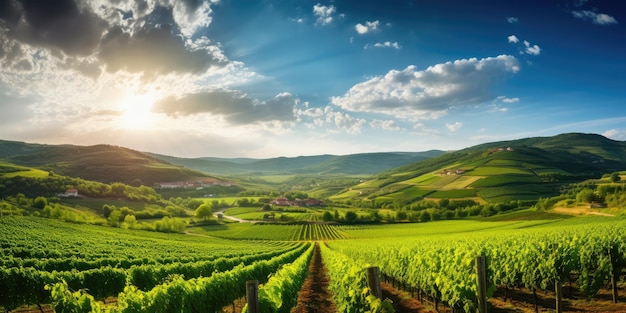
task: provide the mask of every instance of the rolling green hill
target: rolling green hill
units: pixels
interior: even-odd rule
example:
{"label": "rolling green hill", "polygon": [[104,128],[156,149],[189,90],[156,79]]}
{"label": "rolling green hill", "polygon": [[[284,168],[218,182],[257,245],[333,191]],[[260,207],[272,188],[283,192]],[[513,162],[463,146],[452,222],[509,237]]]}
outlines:
{"label": "rolling green hill", "polygon": [[469,199],[480,202],[503,202],[515,200],[530,200],[557,195],[560,187],[564,184],[602,176],[603,174],[626,169],[626,142],[614,141],[599,135],[574,133],[569,133],[550,137],[541,137],[491,143],[479,145],[418,162],[381,173],[375,179],[360,183],[331,197],[332,200],[359,200],[409,203],[426,198],[436,199]]}
{"label": "rolling green hill", "polygon": [[31,144],[7,141],[0,141],[0,158],[13,164],[38,168],[48,171],[52,171],[62,175],[107,183],[116,182],[131,184],[138,184],[151,185],[157,182],[186,180],[195,177],[206,177],[206,174],[171,164],[147,154],[125,148],[108,145],[81,146],[67,145],[59,145],[55,146]]}
{"label": "rolling green hill", "polygon": [[268,175],[321,174],[325,173],[355,175],[366,174],[375,174],[389,169],[427,159],[436,156],[442,155],[444,151],[433,150],[424,152],[401,152],[367,153],[338,156],[334,155],[327,155],[271,158],[267,159],[252,159],[240,158],[236,159],[218,158],[195,158],[191,159],[152,154],[154,156],[172,163],[207,173],[226,175],[257,174]]}

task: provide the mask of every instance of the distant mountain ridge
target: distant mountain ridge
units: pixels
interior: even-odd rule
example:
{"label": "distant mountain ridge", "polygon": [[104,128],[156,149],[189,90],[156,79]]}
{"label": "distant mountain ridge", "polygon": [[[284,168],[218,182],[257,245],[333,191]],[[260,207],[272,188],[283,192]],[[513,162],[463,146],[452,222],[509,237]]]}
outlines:
{"label": "distant mountain ridge", "polygon": [[139,184],[151,185],[158,182],[189,180],[196,177],[209,177],[206,174],[179,166],[173,165],[144,153],[129,149],[110,145],[79,146],[73,145],[42,145],[0,140],[0,158],[10,163],[25,166],[51,171],[62,175],[107,183],[120,182],[134,185]]}
{"label": "distant mountain ridge", "polygon": [[536,200],[541,197],[549,197],[559,193],[559,187],[566,183],[577,182],[591,178],[599,178],[604,174],[626,170],[626,142],[612,140],[597,134],[568,133],[549,137],[537,137],[506,141],[487,143],[448,153],[422,161],[410,164],[379,173],[374,179],[351,187],[330,198],[337,200],[357,199],[371,201],[375,200],[392,202],[409,203],[421,198],[444,199],[470,199],[479,201],[496,202],[516,200]]}
{"label": "distant mountain ridge", "polygon": [[270,158],[266,159],[205,157],[201,158],[182,158],[136,151],[127,148],[103,144],[90,146],[64,145],[49,145],[0,140],[0,158],[14,164],[39,168],[65,175],[108,183],[112,182],[137,183],[137,180],[146,185],[151,185],[157,182],[185,180],[197,177],[213,175],[274,174],[290,175],[295,174],[360,174],[371,175],[393,168],[440,155],[446,152],[436,150],[421,152],[398,152],[368,153],[348,155],[326,155]]}
{"label": "distant mountain ridge", "polygon": [[393,168],[438,156],[446,152],[438,150],[433,150],[424,152],[392,152],[368,153],[345,155],[326,155],[270,158],[266,159],[259,159],[239,158],[235,159],[221,158],[212,158],[208,157],[188,159],[155,154],[150,155],[174,164],[208,173],[219,175],[266,174],[323,174],[327,173],[342,174],[375,174]]}

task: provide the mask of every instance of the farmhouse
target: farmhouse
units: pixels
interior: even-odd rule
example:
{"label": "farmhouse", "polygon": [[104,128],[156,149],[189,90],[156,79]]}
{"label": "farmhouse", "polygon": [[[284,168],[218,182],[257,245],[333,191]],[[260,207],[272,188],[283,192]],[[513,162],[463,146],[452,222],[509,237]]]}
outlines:
{"label": "farmhouse", "polygon": [[289,199],[282,197],[281,198],[277,198],[271,201],[270,204],[273,204],[279,206],[303,206],[307,207],[318,206],[322,206],[324,205],[323,201],[315,199],[310,198],[302,200],[303,199],[295,199],[294,201],[290,201]]}
{"label": "farmhouse", "polygon": [[298,201],[296,205],[308,207],[317,206],[322,206],[324,205],[323,201],[315,199],[309,198],[307,199]]}
{"label": "farmhouse", "polygon": [[69,189],[64,192],[65,193],[57,194],[58,197],[78,197],[78,190],[74,189]]}
{"label": "farmhouse", "polygon": [[154,186],[156,188],[192,188],[201,189],[213,186],[231,186],[236,185],[231,182],[221,181],[216,179],[206,178],[198,178],[186,181],[162,182],[155,183]]}
{"label": "farmhouse", "polygon": [[272,204],[280,206],[288,206],[293,204],[286,198],[282,197],[283,198],[277,198],[270,202]]}

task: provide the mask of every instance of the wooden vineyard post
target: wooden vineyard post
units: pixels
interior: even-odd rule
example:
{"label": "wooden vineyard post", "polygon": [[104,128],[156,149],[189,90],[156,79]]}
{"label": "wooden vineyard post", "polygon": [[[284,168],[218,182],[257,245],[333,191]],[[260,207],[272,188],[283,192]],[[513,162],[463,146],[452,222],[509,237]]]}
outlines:
{"label": "wooden vineyard post", "polygon": [[563,312],[562,301],[562,283],[557,279],[555,283],[556,303],[556,311],[557,313],[561,313]]}
{"label": "wooden vineyard post", "polygon": [[617,274],[621,271],[621,267],[619,267],[617,261],[618,257],[615,256],[619,254],[616,248],[617,247],[612,247],[610,251],[609,252],[609,258],[612,265],[612,269],[610,275],[611,275],[611,279],[612,297],[613,303],[617,303],[618,301],[618,288],[617,284],[619,280],[619,274]]}
{"label": "wooden vineyard post", "polygon": [[251,280],[246,282],[246,295],[248,310],[249,313],[259,313],[258,292],[258,280]]}
{"label": "wooden vineyard post", "polygon": [[368,281],[368,286],[370,289],[372,294],[378,298],[378,299],[382,299],[382,292],[379,279],[379,267],[370,267],[367,269]]}
{"label": "wooden vineyard post", "polygon": [[486,265],[486,260],[485,256],[477,256],[476,259],[477,286],[478,292],[478,308],[480,313],[487,313],[487,303],[486,298],[487,300]]}
{"label": "wooden vineyard post", "polygon": [[615,273],[617,272],[614,268],[611,273],[611,281],[612,293],[612,297],[613,303],[618,303],[618,288],[617,283],[619,280],[619,276]]}

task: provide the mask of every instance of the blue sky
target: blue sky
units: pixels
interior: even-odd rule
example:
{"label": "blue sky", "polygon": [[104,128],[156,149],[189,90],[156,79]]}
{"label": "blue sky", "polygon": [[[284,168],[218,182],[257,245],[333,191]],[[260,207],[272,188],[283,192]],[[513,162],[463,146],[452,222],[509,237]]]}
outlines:
{"label": "blue sky", "polygon": [[393,151],[455,150],[486,142],[573,132],[598,133],[616,140],[626,140],[626,11],[620,1],[600,0],[509,1],[310,1],[160,0],[126,1],[111,0],[38,2],[13,0],[0,3],[0,139],[41,143],[90,145],[103,143],[177,156],[265,157]]}

